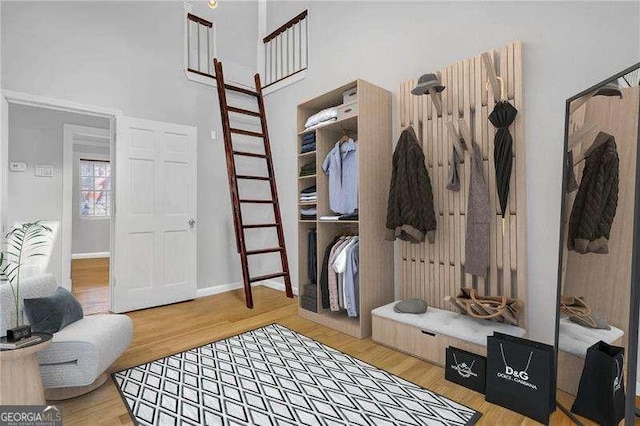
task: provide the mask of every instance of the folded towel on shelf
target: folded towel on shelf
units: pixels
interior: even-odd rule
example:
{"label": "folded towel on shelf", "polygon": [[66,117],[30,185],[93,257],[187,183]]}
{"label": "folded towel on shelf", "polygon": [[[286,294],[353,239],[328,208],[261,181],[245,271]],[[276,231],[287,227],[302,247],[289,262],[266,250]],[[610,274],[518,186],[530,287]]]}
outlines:
{"label": "folded towel on shelf", "polygon": [[301,194],[307,194],[311,193],[315,194],[317,190],[316,185],[313,185],[303,189],[301,192]]}
{"label": "folded towel on shelf", "polygon": [[308,146],[305,146],[301,148],[301,153],[303,154],[308,152],[312,152],[316,150],[316,146],[315,143],[312,144]]}
{"label": "folded towel on shelf", "polygon": [[309,130],[310,130],[318,128],[335,121],[337,121],[337,118],[333,118],[320,122],[319,123],[308,128],[306,129]]}
{"label": "folded towel on shelf", "polygon": [[312,216],[317,215],[317,208],[315,207],[311,207],[313,208],[301,208],[300,210],[300,214],[303,215],[308,216]]}
{"label": "folded towel on shelf", "polygon": [[301,173],[304,172],[310,171],[315,172],[316,170],[316,162],[314,161],[311,162],[306,164],[301,167]]}
{"label": "folded towel on shelf", "polygon": [[302,140],[303,138],[303,142],[315,142],[316,140],[316,136],[315,132],[311,132],[303,135]]}
{"label": "folded towel on shelf", "polygon": [[300,173],[300,177],[312,176],[316,174],[315,170],[310,170],[308,171],[301,171]]}
{"label": "folded towel on shelf", "polygon": [[338,113],[337,107],[332,107],[323,110],[313,115],[308,118],[305,124],[305,128],[307,129],[320,123],[330,120],[336,120]]}
{"label": "folded towel on shelf", "polygon": [[358,220],[358,210],[356,209],[357,210],[350,214],[344,214],[339,216],[338,220]]}
{"label": "folded towel on shelf", "polygon": [[341,217],[338,215],[334,215],[336,216],[322,216],[321,215],[320,220],[337,220]]}

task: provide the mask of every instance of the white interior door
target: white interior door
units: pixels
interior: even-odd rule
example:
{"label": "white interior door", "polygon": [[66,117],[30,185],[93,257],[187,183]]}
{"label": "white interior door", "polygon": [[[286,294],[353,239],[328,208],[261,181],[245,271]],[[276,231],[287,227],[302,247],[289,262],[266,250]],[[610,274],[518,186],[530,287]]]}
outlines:
{"label": "white interior door", "polygon": [[195,223],[196,215],[196,128],[187,126],[124,117],[117,120],[115,152],[115,232],[114,269],[115,275],[112,288],[112,311],[123,312],[167,304],[195,298],[196,294],[196,234]]}

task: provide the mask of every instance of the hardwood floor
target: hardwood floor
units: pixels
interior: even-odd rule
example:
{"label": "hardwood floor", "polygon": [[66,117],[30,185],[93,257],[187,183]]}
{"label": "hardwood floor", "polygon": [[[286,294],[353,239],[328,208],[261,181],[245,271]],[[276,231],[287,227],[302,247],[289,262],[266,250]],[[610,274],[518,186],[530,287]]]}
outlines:
{"label": "hardwood floor", "polygon": [[[498,406],[485,402],[484,396],[445,380],[443,369],[373,342],[370,338],[359,340],[299,317],[297,313],[297,300],[285,298],[284,293],[265,287],[259,286],[254,288],[255,310],[245,308],[243,290],[238,290],[182,303],[133,312],[129,314],[134,323],[134,338],[129,348],[115,363],[109,371],[117,371],[247,331],[265,325],[277,322],[316,340],[484,413],[478,425],[533,425],[537,422]],[[133,424],[126,408],[110,377],[106,383],[93,392],[62,403],[65,425],[104,425]],[[553,415],[551,425],[571,425],[570,420],[558,409]],[[569,407],[571,396],[560,392],[559,398]]]}
{"label": "hardwood floor", "polygon": [[74,295],[82,305],[85,315],[105,312],[109,312],[109,258],[97,258],[93,259],[76,259],[72,260],[71,269],[72,283],[72,291]]}

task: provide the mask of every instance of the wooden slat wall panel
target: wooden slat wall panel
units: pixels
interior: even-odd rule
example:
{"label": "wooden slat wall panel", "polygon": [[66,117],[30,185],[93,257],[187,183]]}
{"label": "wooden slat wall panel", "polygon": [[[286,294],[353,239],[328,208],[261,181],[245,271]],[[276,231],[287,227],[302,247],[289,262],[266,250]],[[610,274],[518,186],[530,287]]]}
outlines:
{"label": "wooden slat wall panel", "polygon": [[[474,287],[482,294],[501,294],[526,300],[526,200],[522,88],[522,49],[520,41],[505,46],[488,52],[497,68],[495,73],[504,79],[508,99],[520,111],[511,130],[514,142],[514,158],[507,215],[503,221],[496,191],[495,169],[493,156],[495,128],[487,120],[496,100],[490,86],[486,89],[488,74],[481,54],[450,65],[439,71],[440,80],[446,89],[441,95],[443,114],[439,118],[430,96],[413,96],[410,91],[418,81],[414,79],[401,83],[398,94],[398,122],[401,130],[412,125],[422,142],[428,172],[433,186],[435,209],[438,225],[435,244],[426,243],[418,245],[401,242],[401,294],[403,298],[422,297],[431,305],[442,309],[455,310],[443,299],[448,295],[457,295],[461,286]],[[464,267],[466,260],[465,243],[466,221],[471,163],[469,151],[465,151],[465,156],[458,168],[461,185],[459,193],[446,190],[453,144],[447,125],[450,121],[457,130],[462,119],[482,151],[485,176],[489,191],[489,200],[496,218],[490,223],[490,266],[486,278],[476,278],[466,273]],[[520,313],[520,325],[526,327],[525,316]]]}

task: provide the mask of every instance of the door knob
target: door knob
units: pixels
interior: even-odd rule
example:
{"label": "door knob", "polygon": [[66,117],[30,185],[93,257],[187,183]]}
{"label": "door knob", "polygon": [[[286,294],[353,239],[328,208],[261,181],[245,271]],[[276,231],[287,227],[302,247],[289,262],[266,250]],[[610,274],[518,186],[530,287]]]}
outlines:
{"label": "door knob", "polygon": [[190,219],[188,223],[191,228],[194,228],[195,223],[196,223],[195,219]]}

